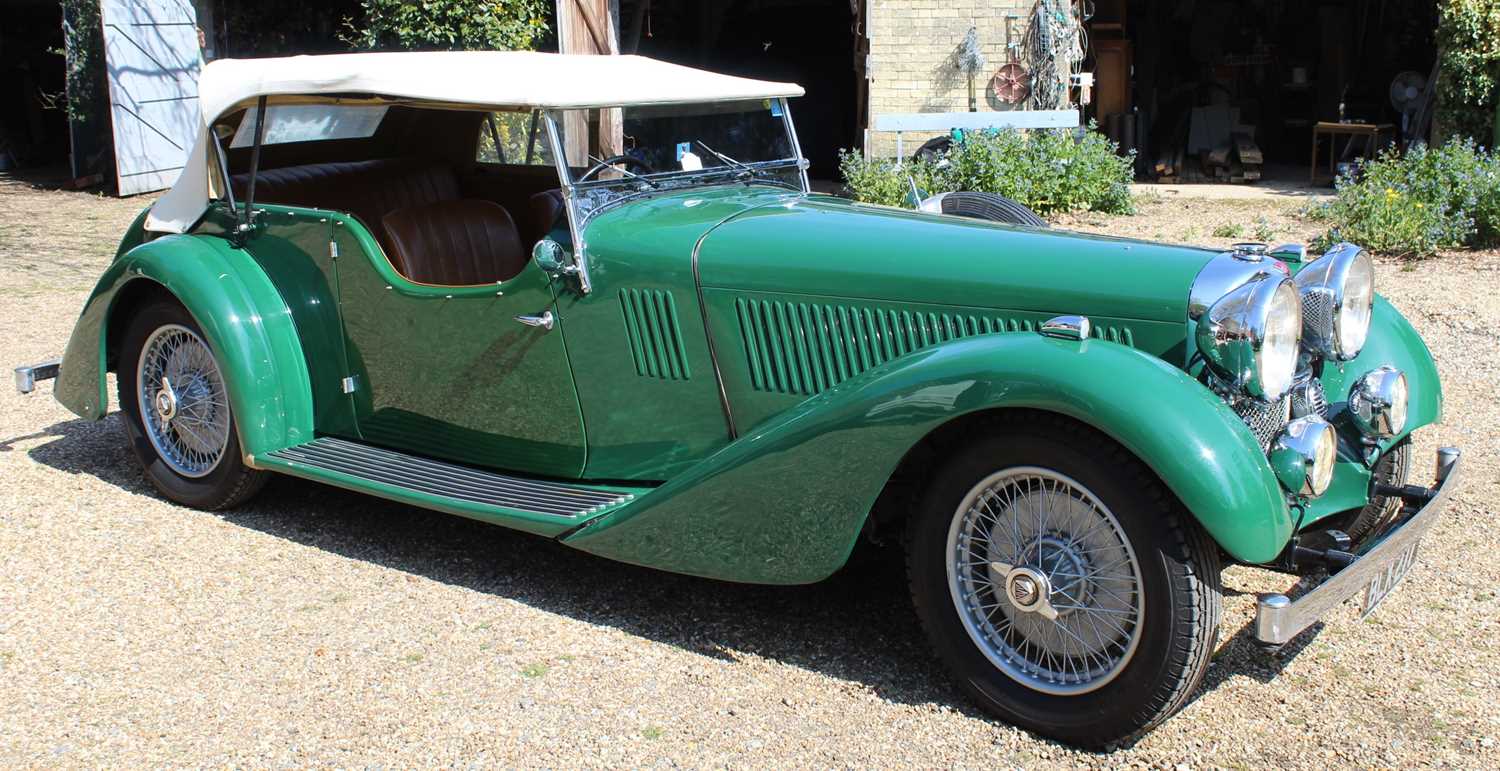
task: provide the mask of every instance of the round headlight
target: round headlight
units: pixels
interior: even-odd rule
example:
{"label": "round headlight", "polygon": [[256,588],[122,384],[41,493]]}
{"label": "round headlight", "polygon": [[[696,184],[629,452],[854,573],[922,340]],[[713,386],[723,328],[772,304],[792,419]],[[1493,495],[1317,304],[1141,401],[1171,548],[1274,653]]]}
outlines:
{"label": "round headlight", "polygon": [[1235,387],[1267,402],[1279,400],[1291,388],[1296,369],[1302,323],[1300,302],[1292,283],[1277,274],[1264,273],[1228,292],[1211,306],[1199,321],[1195,341],[1211,370]]}
{"label": "round headlight", "polygon": [[1404,373],[1388,365],[1369,372],[1358,381],[1349,396],[1349,412],[1355,424],[1366,437],[1380,439],[1396,435],[1404,429],[1407,418],[1408,396],[1408,386]]}
{"label": "round headlight", "polygon": [[1314,415],[1290,421],[1272,445],[1269,457],[1273,469],[1285,488],[1298,495],[1315,497],[1324,494],[1331,482],[1337,458],[1337,441],[1334,428],[1325,419]]}
{"label": "round headlight", "polygon": [[1344,243],[1336,246],[1303,268],[1294,278],[1303,306],[1304,340],[1312,350],[1340,361],[1348,361],[1357,356],[1365,344],[1372,319],[1374,296],[1374,270],[1372,261],[1368,254],[1355,245]]}

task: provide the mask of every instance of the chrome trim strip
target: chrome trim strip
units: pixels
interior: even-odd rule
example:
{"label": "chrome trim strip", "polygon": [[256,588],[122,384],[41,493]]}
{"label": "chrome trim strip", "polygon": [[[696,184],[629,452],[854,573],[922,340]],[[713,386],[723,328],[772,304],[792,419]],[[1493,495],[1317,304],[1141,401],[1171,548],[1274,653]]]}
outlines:
{"label": "chrome trim strip", "polygon": [[1413,546],[1437,520],[1449,497],[1461,482],[1461,459],[1458,449],[1446,447],[1438,450],[1434,496],[1405,522],[1353,563],[1294,601],[1282,594],[1263,595],[1258,599],[1253,637],[1260,643],[1273,646],[1285,644],[1314,623],[1323,615],[1367,587],[1370,581],[1396,561],[1408,547]]}
{"label": "chrome trim strip", "polygon": [[[412,494],[425,494],[458,501],[499,507],[571,520],[579,516],[631,500],[633,494],[598,490],[541,480],[509,476],[331,437],[322,437],[309,442],[269,453],[266,459],[344,474],[358,479],[390,486]],[[277,463],[274,470],[285,470]]]}
{"label": "chrome trim strip", "polygon": [[18,367],[14,368],[14,379],[15,387],[19,393],[26,394],[31,393],[34,389],[37,381],[57,379],[62,359],[56,359],[33,365]]}
{"label": "chrome trim strip", "polygon": [[691,268],[699,309],[722,409],[726,422],[728,437],[731,441],[735,440],[738,434],[720,365],[715,338],[712,332],[707,310],[699,268],[699,256],[701,247],[708,236],[729,220],[739,215],[737,213],[717,223],[703,233],[695,243],[691,255]]}

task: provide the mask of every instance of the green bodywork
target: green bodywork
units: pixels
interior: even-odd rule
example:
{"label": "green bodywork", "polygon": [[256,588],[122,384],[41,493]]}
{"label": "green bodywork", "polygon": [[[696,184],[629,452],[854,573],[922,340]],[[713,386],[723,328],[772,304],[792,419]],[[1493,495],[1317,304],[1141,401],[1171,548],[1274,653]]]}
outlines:
{"label": "green bodywork", "polygon": [[[1341,459],[1328,494],[1311,501],[1289,500],[1248,427],[1191,368],[1187,290],[1216,252],[980,222],[870,206],[768,186],[738,184],[654,194],[592,218],[582,234],[592,291],[532,264],[501,286],[431,287],[405,281],[358,219],[329,211],[268,205],[241,249],[227,239],[231,215],[214,206],[192,233],[146,240],[138,222],[86,305],[64,359],[57,397],[81,416],[102,417],[107,406],[104,378],[122,314],[149,284],[177,297],[203,328],[227,377],[245,451],[255,465],[538,533],[612,559],[728,580],[774,583],[816,582],[844,564],[882,490],[910,450],[949,423],[1004,409],[1044,410],[1077,419],[1119,442],[1152,469],[1230,556],[1252,564],[1275,560],[1297,529],[1367,502],[1371,477],[1357,437],[1340,412],[1357,377],[1385,363],[1405,371],[1412,395],[1406,432],[1440,418],[1441,391],[1430,355],[1409,323],[1380,298],[1368,344],[1355,361],[1325,367],[1322,376],[1341,436]],[[430,496],[280,462],[268,454],[326,434],[474,465],[633,493],[633,500],[570,522]],[[1094,338],[1072,342],[1037,335],[1039,323],[1063,313],[1089,316]],[[558,316],[554,331],[518,325],[510,317],[549,310]]]}

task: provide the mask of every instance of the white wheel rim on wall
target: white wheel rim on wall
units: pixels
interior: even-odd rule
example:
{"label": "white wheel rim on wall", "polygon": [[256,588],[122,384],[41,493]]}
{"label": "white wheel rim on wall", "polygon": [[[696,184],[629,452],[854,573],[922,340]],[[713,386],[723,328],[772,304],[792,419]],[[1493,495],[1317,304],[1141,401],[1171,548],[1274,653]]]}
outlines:
{"label": "white wheel rim on wall", "polygon": [[160,458],[176,473],[188,478],[200,478],[210,473],[217,467],[228,446],[230,415],[223,378],[208,346],[196,333],[180,325],[170,324],[156,329],[143,346],[136,370],[139,413],[147,436]]}
{"label": "white wheel rim on wall", "polygon": [[970,490],[954,513],[947,542],[949,588],[964,629],[987,659],[1010,678],[1041,693],[1073,695],[1094,691],[1112,681],[1130,661],[1138,645],[1145,606],[1138,560],[1116,517],[1087,488],[1064,474],[1038,467],[1011,467],[989,475]]}

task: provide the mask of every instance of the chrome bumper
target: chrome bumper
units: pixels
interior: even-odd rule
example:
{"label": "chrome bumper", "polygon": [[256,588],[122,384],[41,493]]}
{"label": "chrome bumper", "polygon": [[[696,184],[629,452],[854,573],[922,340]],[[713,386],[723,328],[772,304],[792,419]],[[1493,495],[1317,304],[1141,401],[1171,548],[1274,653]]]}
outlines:
{"label": "chrome bumper", "polygon": [[57,359],[38,364],[14,368],[14,375],[15,387],[19,393],[26,394],[33,391],[37,381],[54,379],[58,376],[61,360]]}
{"label": "chrome bumper", "polygon": [[1368,586],[1381,575],[1400,575],[1402,559],[1411,559],[1408,553],[1437,519],[1447,500],[1460,481],[1460,454],[1457,449],[1445,447],[1438,450],[1435,485],[1428,492],[1430,497],[1405,521],[1351,564],[1294,601],[1282,594],[1262,595],[1258,601],[1254,632],[1257,642],[1272,646],[1282,645],[1310,626],[1326,613]]}

